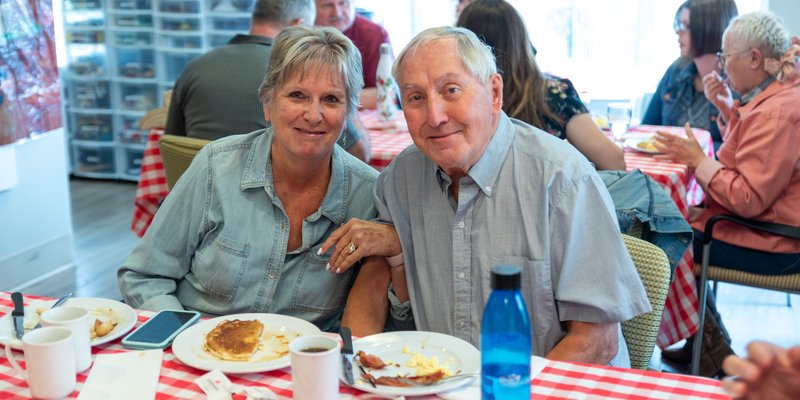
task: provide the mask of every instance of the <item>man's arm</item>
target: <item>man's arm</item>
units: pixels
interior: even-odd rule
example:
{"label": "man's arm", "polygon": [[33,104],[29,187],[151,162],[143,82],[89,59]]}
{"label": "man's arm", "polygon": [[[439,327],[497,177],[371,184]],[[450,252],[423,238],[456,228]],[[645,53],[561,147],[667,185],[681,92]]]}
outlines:
{"label": "man's arm", "polygon": [[383,332],[389,308],[388,289],[391,276],[389,268],[383,256],[367,257],[361,268],[354,284],[350,291],[340,326],[349,326],[354,336],[363,336]]}
{"label": "man's arm", "polygon": [[618,353],[618,323],[609,323],[601,324],[576,321],[567,321],[567,335],[547,354],[546,358],[553,360],[580,362],[604,365],[609,364]]}

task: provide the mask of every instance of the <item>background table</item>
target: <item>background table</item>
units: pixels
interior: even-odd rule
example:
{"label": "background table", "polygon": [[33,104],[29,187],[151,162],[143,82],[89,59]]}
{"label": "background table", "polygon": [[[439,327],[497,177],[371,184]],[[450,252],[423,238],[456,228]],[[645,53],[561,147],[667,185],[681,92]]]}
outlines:
{"label": "background table", "polygon": [[[541,399],[586,399],[591,398],[622,399],[729,399],[721,390],[719,381],[684,375],[624,369],[576,363],[548,361],[544,369],[531,380],[532,398]],[[168,348],[164,353],[157,390],[156,399],[201,399],[205,397],[200,389],[193,381],[206,372],[181,364]],[[229,377],[233,383],[248,386],[264,386],[277,394],[279,399],[292,399],[291,370],[287,368],[263,373],[251,373]],[[25,381],[16,374],[3,354],[0,358],[0,399],[11,398],[30,398],[30,392]],[[109,343],[93,347],[93,354],[104,353],[115,353],[124,351],[118,339]],[[349,387],[340,386],[342,398],[359,399],[376,398],[374,396]],[[0,316],[9,313],[13,308],[9,293],[0,292]],[[79,374],[76,390],[70,395],[70,399],[76,398],[90,371]],[[147,320],[154,313],[139,311],[139,324]],[[24,356],[15,350],[14,355],[19,362]],[[25,296],[26,305],[34,297]]]}
{"label": "background table", "polygon": [[[664,348],[696,333],[699,319],[697,294],[694,279],[691,245],[676,268],[673,282],[668,293],[662,322],[657,341],[659,347]],[[673,162],[664,156],[647,154],[626,149],[624,155],[628,170],[639,169],[654,179],[668,193],[684,216],[688,216],[688,207],[700,203],[704,195],[686,165]],[[144,234],[160,204],[168,192],[157,142],[163,131],[153,129],[148,138],[142,161],[141,174],[134,201],[134,212],[131,229],[138,237]],[[402,112],[397,113],[392,124],[378,123],[376,110],[365,110],[358,113],[369,134],[372,148],[370,164],[378,170],[384,169],[403,149],[412,144]],[[644,125],[630,129],[632,133],[650,133],[661,130],[680,135],[684,134],[683,127],[651,126]],[[694,133],[709,157],[713,156],[713,146],[710,135],[706,130],[694,129]]]}

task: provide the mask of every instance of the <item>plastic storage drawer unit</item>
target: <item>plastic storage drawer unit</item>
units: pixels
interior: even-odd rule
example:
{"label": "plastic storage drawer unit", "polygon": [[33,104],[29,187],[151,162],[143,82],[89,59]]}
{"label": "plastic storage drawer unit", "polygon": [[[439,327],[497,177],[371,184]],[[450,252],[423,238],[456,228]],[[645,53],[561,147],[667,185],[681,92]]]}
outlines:
{"label": "plastic storage drawer unit", "polygon": [[113,142],[113,126],[111,114],[71,112],[69,114],[70,129],[73,140],[82,141],[92,141]]}

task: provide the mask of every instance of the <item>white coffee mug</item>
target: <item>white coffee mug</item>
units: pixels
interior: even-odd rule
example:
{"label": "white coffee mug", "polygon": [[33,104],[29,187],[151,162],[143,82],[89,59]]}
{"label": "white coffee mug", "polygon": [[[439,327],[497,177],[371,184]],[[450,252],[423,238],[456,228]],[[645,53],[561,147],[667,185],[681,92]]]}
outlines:
{"label": "white coffee mug", "polygon": [[61,399],[71,394],[76,385],[75,356],[71,330],[61,327],[44,327],[26,333],[21,340],[27,369],[27,373],[19,365],[13,357],[12,343],[21,341],[17,339],[8,341],[5,346],[5,354],[11,365],[27,382],[31,392],[32,397],[39,399]]}
{"label": "white coffee mug", "polygon": [[289,345],[291,363],[293,399],[300,400],[339,400],[339,381],[341,360],[340,351],[340,345],[338,340],[327,336],[304,336],[291,341]]}
{"label": "white coffee mug", "polygon": [[86,370],[90,367],[92,362],[91,353],[89,322],[89,311],[83,308],[64,306],[50,309],[41,314],[42,326],[55,326],[67,328],[73,332],[73,343],[75,350],[75,358],[76,372],[82,372]]}

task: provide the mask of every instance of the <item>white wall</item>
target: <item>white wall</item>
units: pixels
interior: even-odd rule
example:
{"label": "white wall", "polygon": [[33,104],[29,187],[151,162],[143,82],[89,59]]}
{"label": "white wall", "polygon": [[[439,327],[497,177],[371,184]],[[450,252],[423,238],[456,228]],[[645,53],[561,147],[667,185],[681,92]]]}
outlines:
{"label": "white wall", "polygon": [[[7,292],[42,278],[56,271],[72,268],[73,256],[71,211],[68,181],[65,139],[63,129],[60,128],[15,144],[17,183],[16,187],[0,192],[0,290]],[[5,169],[0,174],[11,173]]]}
{"label": "white wall", "polygon": [[796,36],[800,36],[800,1],[796,0],[769,0],[765,2],[768,9],[783,19],[792,34]]}

